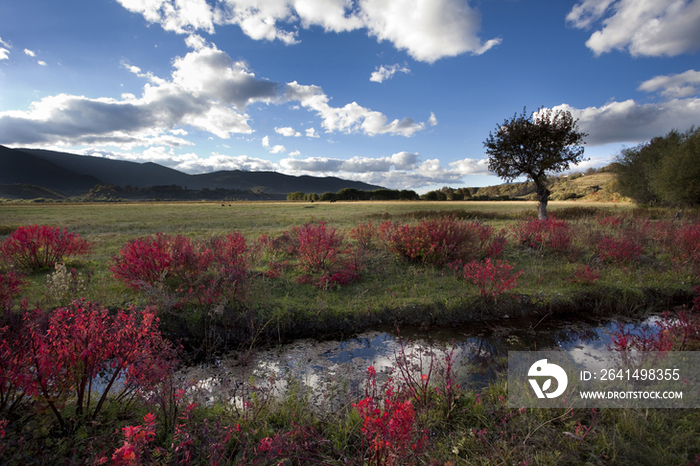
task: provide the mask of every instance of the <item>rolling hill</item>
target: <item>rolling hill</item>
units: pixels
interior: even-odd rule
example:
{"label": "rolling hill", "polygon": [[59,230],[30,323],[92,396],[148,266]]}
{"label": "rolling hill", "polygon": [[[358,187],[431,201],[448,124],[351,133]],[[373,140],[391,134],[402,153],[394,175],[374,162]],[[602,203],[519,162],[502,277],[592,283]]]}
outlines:
{"label": "rolling hill", "polygon": [[50,190],[65,196],[76,196],[86,193],[97,185],[110,185],[149,188],[160,186],[179,186],[189,190],[233,190],[284,196],[291,192],[299,191],[310,193],[336,192],[344,188],[372,191],[383,187],[365,183],[332,177],[292,176],[273,172],[221,171],[205,174],[191,175],[150,162],[141,163],[43,150],[27,149],[11,149],[0,145],[0,185],[29,185]]}

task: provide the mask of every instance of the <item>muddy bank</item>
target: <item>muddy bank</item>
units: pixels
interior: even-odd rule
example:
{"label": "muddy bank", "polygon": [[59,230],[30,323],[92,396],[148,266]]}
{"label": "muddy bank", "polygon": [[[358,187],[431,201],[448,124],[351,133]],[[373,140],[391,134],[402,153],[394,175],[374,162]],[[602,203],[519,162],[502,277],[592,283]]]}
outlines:
{"label": "muddy bank", "polygon": [[162,329],[169,338],[180,342],[190,357],[201,360],[230,351],[290,342],[299,339],[312,338],[318,341],[347,338],[369,330],[381,328],[412,327],[425,330],[433,328],[511,321],[526,321],[532,325],[545,320],[550,322],[572,320],[626,318],[638,318],[685,306],[690,307],[694,296],[689,290],[648,288],[644,289],[626,289],[600,286],[553,298],[535,295],[515,294],[500,296],[495,301],[476,298],[451,299],[448,304],[436,302],[431,305],[412,305],[394,308],[369,309],[364,311],[350,309],[342,313],[299,308],[273,309],[224,309],[215,315],[167,314],[162,316]]}

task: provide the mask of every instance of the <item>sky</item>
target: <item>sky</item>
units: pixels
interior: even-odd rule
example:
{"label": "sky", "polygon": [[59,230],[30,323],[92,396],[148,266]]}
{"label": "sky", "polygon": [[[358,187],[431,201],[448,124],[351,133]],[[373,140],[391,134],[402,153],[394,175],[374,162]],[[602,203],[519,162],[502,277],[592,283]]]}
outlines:
{"label": "sky", "polygon": [[0,3],[0,146],[39,148],[138,162],[150,161],[191,174],[223,170],[275,171],[292,175],[333,176],[422,193],[432,189],[485,186],[503,182],[489,172],[483,142],[506,120],[525,111],[529,114],[543,107],[570,111],[586,136],[585,158],[576,170],[608,165],[620,151],[675,130],[684,131],[700,124],[700,0],[188,0],[10,0]]}

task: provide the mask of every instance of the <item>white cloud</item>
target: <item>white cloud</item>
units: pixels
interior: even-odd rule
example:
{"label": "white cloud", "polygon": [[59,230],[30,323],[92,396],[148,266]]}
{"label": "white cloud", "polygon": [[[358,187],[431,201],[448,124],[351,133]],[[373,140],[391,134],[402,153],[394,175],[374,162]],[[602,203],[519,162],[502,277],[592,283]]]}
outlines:
{"label": "white cloud", "polygon": [[301,152],[297,150],[296,151],[290,152],[288,155],[291,157],[297,156],[301,155]]}
{"label": "white cloud", "polygon": [[320,137],[316,132],[315,128],[311,127],[312,128],[307,128],[305,132],[306,133],[306,137],[313,138],[320,138]]}
{"label": "white cloud", "polygon": [[552,108],[556,110],[561,109],[570,111],[574,118],[578,119],[578,129],[590,135],[585,139],[588,145],[601,145],[611,143],[635,143],[647,141],[654,137],[664,135],[673,129],[684,130],[696,125],[700,119],[700,98],[688,98],[684,99],[674,99],[660,103],[640,104],[631,99],[623,102],[611,102],[599,107],[591,107],[579,109],[563,104]]}
{"label": "white cloud", "polygon": [[[467,175],[486,174],[486,160],[466,159],[451,163],[448,169],[443,168],[437,159],[429,160],[421,163],[417,153],[403,152],[396,153],[388,157],[355,157],[348,159],[317,157],[302,159],[292,158],[301,154],[297,151],[290,153],[288,157],[276,162],[244,155],[234,156],[213,153],[208,157],[200,157],[193,153],[177,155],[171,147],[155,146],[140,152],[108,152],[96,149],[83,150],[81,154],[126,161],[143,162],[151,161],[190,174],[207,173],[224,170],[261,171],[273,171],[291,175],[332,176],[369,183],[394,189],[416,189],[427,186],[436,185],[464,186],[463,176]],[[61,150],[60,146],[54,149]]]}
{"label": "white cloud", "polygon": [[272,154],[276,154],[281,153],[286,151],[286,149],[284,146],[280,145],[276,145],[271,148],[270,148],[269,152]]}
{"label": "white cloud", "polygon": [[266,148],[270,147],[269,136],[264,136],[262,139],[262,146]]}
{"label": "white cloud", "polygon": [[[282,104],[296,99],[304,107],[317,113],[326,132],[363,133],[368,135],[387,134],[409,136],[425,128],[425,123],[417,123],[409,118],[390,120],[383,114],[361,106],[354,101],[338,109],[329,105],[330,99],[319,86],[292,83],[283,85],[264,79],[259,79],[248,68],[245,62],[232,60],[227,54],[206,43],[198,36],[189,36],[187,41],[195,50],[173,60],[173,71],[168,80],[143,71],[138,67],[122,62],[123,67],[138,76],[148,80],[140,97],[126,92],[120,99],[108,98],[93,99],[81,96],[63,94],[47,97],[31,104],[28,111],[0,111],[0,144],[13,145],[115,145],[123,150],[139,146],[163,145],[180,146],[192,144],[170,131],[187,125],[223,139],[229,138],[234,134],[249,134],[253,132],[246,109],[251,103]],[[288,127],[277,128],[281,134],[297,136],[302,135]],[[308,137],[318,137],[314,129],[305,130]],[[281,146],[276,146],[276,153],[286,150]]]}
{"label": "white cloud", "polygon": [[31,57],[35,57],[36,56],[35,52],[34,52],[30,50],[25,48],[24,51],[25,54]]}
{"label": "white cloud", "polygon": [[301,85],[296,82],[286,84],[285,95],[285,101],[299,101],[303,107],[316,111],[323,121],[322,125],[328,133],[338,131],[346,133],[361,132],[369,135],[386,134],[402,135],[408,137],[417,132],[425,129],[425,123],[416,123],[410,118],[388,122],[388,118],[381,113],[361,106],[355,102],[350,103],[341,108],[331,107],[328,103],[330,99],[325,95],[320,87]]}
{"label": "white cloud", "polygon": [[406,73],[410,73],[410,69],[405,65],[395,64],[393,65],[376,67],[374,72],[370,75],[370,81],[375,82],[381,83],[386,80],[392,78],[395,73],[399,72]]}
{"label": "white cloud", "polygon": [[302,136],[300,132],[298,132],[292,128],[290,127],[281,127],[279,128],[275,127],[275,132],[282,135],[286,137],[298,137]]}
{"label": "white cloud", "polygon": [[466,175],[487,175],[491,173],[488,170],[488,159],[478,159],[466,158],[458,161],[449,163],[449,166],[457,173],[463,176]]}
{"label": "white cloud", "polygon": [[[8,49],[12,47],[11,46],[0,38],[0,60],[4,60],[9,58],[10,53]],[[6,48],[3,47],[8,47]]]}
{"label": "white cloud", "polygon": [[[0,144],[31,144],[100,145],[111,144],[126,148],[142,145],[168,144],[174,146],[190,145],[188,141],[165,133],[177,126],[190,126],[222,138],[227,138],[236,133],[248,134],[254,132],[248,123],[249,116],[243,112],[247,105],[256,102],[271,102],[278,98],[277,84],[256,78],[243,62],[236,62],[212,45],[203,47],[173,61],[173,73],[169,80],[156,77],[149,73],[142,75],[139,67],[123,64],[129,71],[149,80],[140,98],[128,93],[120,100],[109,98],[90,99],[85,97],[64,94],[44,98],[31,104],[29,111],[12,111],[0,112]],[[202,42],[195,40],[190,42],[200,46]]]}
{"label": "white cloud", "polygon": [[37,63],[41,66],[47,66],[47,63],[41,60],[37,61]]}
{"label": "white cloud", "polygon": [[596,56],[615,50],[627,50],[634,56],[674,56],[695,51],[700,47],[700,0],[586,0],[574,6],[566,19],[573,26],[579,28],[588,28],[599,21],[603,22],[600,29],[594,32],[586,43]]}
{"label": "white cloud", "polygon": [[438,125],[438,121],[436,117],[432,111],[428,120],[428,124],[431,126],[435,126]]}
{"label": "white cloud", "polygon": [[650,92],[660,91],[661,95],[672,98],[680,98],[692,96],[698,94],[700,85],[700,71],[689,70],[683,73],[673,75],[661,76],[657,76],[642,83],[638,89],[643,91]]}
{"label": "white cloud", "polygon": [[318,25],[328,32],[342,32],[363,29],[380,41],[389,40],[398,48],[406,50],[414,59],[431,63],[441,58],[459,55],[464,53],[481,54],[500,43],[501,39],[492,39],[484,42],[477,36],[480,25],[480,14],[463,0],[356,0],[222,0],[212,7],[202,0],[117,0],[128,10],[143,15],[148,22],[160,24],[164,29],[183,34],[202,30],[213,34],[216,25],[238,25],[246,35],[256,40],[279,40],[286,44],[298,43],[298,23],[303,29]]}

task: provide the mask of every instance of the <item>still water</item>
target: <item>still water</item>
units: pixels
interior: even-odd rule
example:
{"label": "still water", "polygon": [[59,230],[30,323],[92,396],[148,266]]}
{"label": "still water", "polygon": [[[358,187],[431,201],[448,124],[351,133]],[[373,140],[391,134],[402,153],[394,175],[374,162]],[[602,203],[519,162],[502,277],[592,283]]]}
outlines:
{"label": "still water", "polygon": [[233,353],[212,363],[184,369],[178,376],[192,388],[188,391],[192,398],[204,403],[225,402],[241,408],[250,397],[272,396],[294,390],[295,394],[311,400],[315,405],[333,409],[342,407],[362,394],[368,367],[373,366],[377,373],[377,383],[383,383],[390,377],[399,378],[397,364],[402,360],[414,376],[437,373],[444,368],[445,355],[451,354],[455,362],[452,368],[455,381],[463,386],[479,390],[507,371],[507,351],[550,350],[569,350],[577,360],[589,359],[608,349],[613,332],[621,328],[631,329],[653,324],[659,317],[651,317],[638,322],[622,321],[543,320],[539,322],[510,319],[495,323],[444,328],[382,328],[340,341],[299,340],[288,344],[242,353]]}

